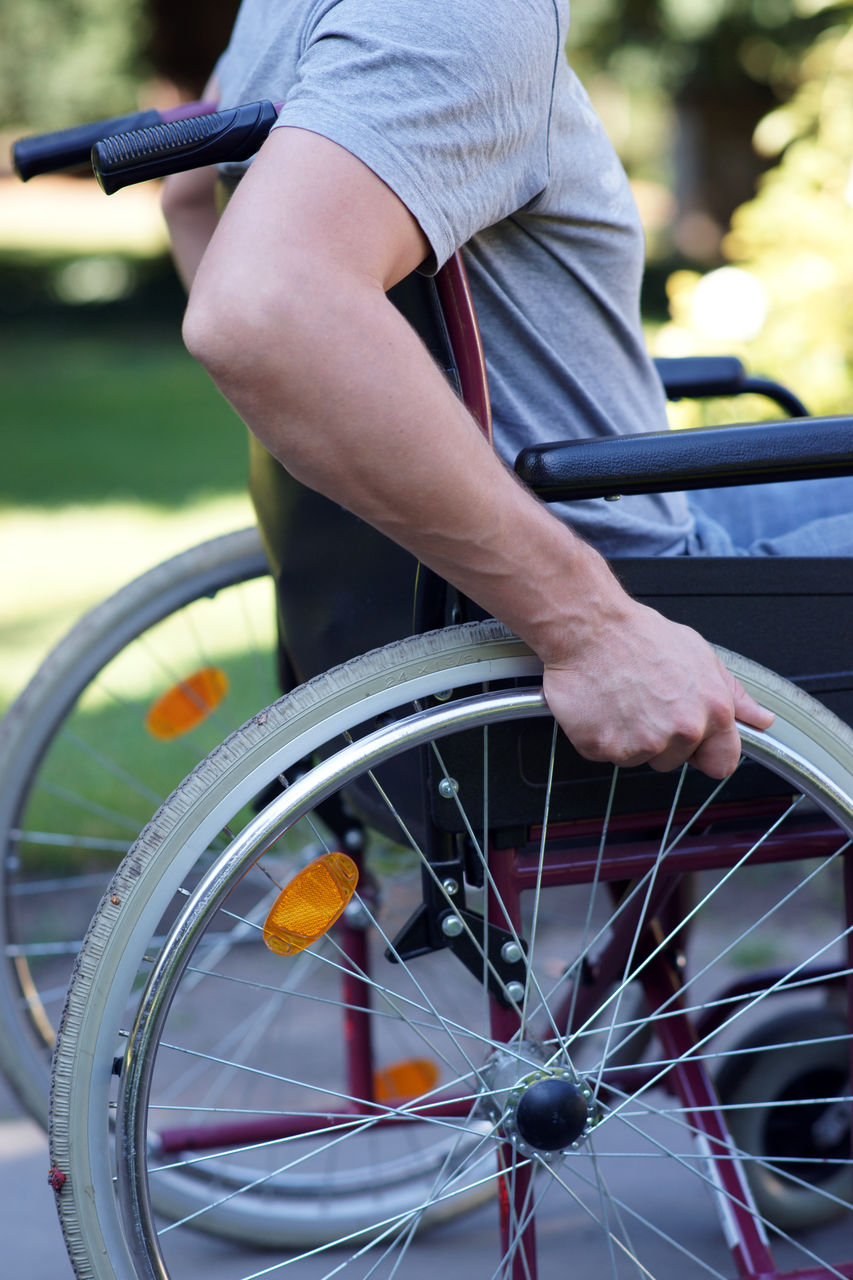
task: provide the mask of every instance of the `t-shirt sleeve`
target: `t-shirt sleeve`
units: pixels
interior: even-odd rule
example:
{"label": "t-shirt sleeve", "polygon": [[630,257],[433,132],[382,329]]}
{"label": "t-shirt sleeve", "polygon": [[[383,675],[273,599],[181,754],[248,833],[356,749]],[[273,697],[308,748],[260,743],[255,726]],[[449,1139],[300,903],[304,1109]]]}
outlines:
{"label": "t-shirt sleeve", "polygon": [[295,81],[286,99],[277,123],[319,133],[354,154],[395,192],[419,223],[432,248],[435,268],[478,232],[526,206],[544,189],[548,179],[548,129],[559,40],[556,14],[551,0],[513,0],[509,5],[487,0],[341,0],[326,5],[304,32]]}

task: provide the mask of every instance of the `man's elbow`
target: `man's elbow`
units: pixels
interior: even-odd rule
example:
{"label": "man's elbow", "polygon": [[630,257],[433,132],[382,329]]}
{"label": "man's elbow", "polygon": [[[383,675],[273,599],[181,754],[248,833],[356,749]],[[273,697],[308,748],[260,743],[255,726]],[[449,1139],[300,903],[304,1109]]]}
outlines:
{"label": "man's elbow", "polygon": [[288,290],[265,291],[262,282],[248,280],[238,272],[200,272],[192,289],[183,324],[183,340],[190,354],[202,365],[222,393],[263,443],[272,448],[272,431],[299,415],[304,396],[316,375],[309,354],[319,344],[310,340],[301,308],[292,302]]}
{"label": "man's elbow", "polygon": [[213,357],[213,341],[216,335],[216,321],[215,309],[211,307],[211,301],[196,283],[190,293],[182,324],[182,336],[184,344],[190,354],[207,368]]}
{"label": "man's elbow", "polygon": [[211,286],[197,280],[192,290],[184,316],[182,330],[183,341],[188,351],[208,372],[227,394],[230,383],[240,376],[250,359],[253,346],[257,351],[257,334],[263,327],[255,317],[251,301],[238,286],[231,288],[220,282]]}
{"label": "man's elbow", "polygon": [[339,278],[325,261],[310,257],[301,262],[296,255],[276,263],[273,287],[269,274],[223,263],[221,256],[216,264],[204,263],[195,279],[184,318],[183,337],[187,349],[202,364],[230,399],[233,391],[249,384],[274,378],[287,384],[312,365],[328,336],[328,318],[339,291]]}

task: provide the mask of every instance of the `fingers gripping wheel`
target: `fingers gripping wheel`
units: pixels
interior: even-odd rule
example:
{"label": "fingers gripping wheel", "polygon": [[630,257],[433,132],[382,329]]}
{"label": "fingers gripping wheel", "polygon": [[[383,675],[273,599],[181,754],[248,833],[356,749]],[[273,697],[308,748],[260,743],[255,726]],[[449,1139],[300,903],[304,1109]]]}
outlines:
{"label": "fingers gripping wheel", "polygon": [[[151,824],[120,873],[83,950],[67,1004],[55,1065],[51,1158],[67,1179],[58,1203],[77,1268],[97,1280],[188,1279],[210,1262],[213,1234],[231,1238],[215,1261],[233,1279],[289,1267],[298,1275],[397,1276],[430,1268],[479,1278],[563,1277],[568,1248],[593,1275],[851,1275],[850,1206],[835,1189],[811,1187],[836,1205],[839,1220],[817,1239],[776,1230],[754,1198],[743,1167],[775,1156],[744,1152],[726,1124],[711,1080],[754,1026],[792,1002],[840,1008],[850,982],[853,887],[849,858],[853,813],[853,741],[850,731],[776,678],[733,658],[734,671],[777,718],[771,735],[745,734],[745,765],[730,783],[619,770],[601,787],[584,773],[570,800],[573,760],[550,729],[531,656],[494,624],[415,638],[328,673],[259,716],[202,763]],[[357,809],[366,785],[390,817],[355,856],[359,883],[336,923],[295,956],[272,955],[260,938],[273,900],[331,840],[320,815],[330,794]],[[483,958],[479,975],[426,925],[404,958],[396,945],[426,901],[443,894]],[[519,759],[536,779],[523,734],[549,739],[536,814],[509,829],[491,822],[490,798],[505,809]],[[397,782],[428,755],[438,813],[442,777],[459,817],[427,841]],[[494,995],[492,923],[512,936],[521,973],[507,1002]],[[485,776],[468,808],[469,779],[447,766],[460,740]],[[750,769],[770,782],[757,802],[737,786]],[[276,777],[284,789],[258,814],[251,803]],[[465,876],[444,875],[449,844]],[[836,1035],[849,1054],[847,1020]],[[849,1171],[849,1150],[834,1157]]]}

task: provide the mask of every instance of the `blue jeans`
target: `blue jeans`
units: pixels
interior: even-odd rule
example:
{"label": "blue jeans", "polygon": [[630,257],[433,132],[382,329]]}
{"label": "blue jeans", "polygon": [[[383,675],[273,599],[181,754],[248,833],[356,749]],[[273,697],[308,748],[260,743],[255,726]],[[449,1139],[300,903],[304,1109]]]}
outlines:
{"label": "blue jeans", "polygon": [[797,481],[698,491],[687,495],[695,521],[695,531],[688,539],[686,554],[713,556],[853,556],[853,480],[853,476],[809,481]]}

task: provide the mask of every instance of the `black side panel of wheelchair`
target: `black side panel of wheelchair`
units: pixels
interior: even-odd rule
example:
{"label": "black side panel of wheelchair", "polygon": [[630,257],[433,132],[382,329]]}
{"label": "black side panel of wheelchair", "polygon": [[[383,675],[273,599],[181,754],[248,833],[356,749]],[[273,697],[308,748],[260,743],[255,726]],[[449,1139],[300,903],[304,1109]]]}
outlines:
{"label": "black side panel of wheelchair", "polygon": [[[608,806],[613,770],[581,759],[563,736],[558,739],[552,776],[549,780],[552,729],[550,723],[540,720],[489,729],[488,755],[491,780],[488,796],[489,824],[496,847],[523,846],[531,842],[530,829],[543,824],[547,795],[549,824],[600,821]],[[468,817],[476,825],[485,801],[481,779],[484,742],[482,731],[474,730],[441,741],[441,770],[431,766],[429,788],[432,819],[439,832],[461,836],[467,831],[456,800],[442,798],[437,788],[445,772],[455,780]],[[636,838],[642,835],[644,815],[652,828],[665,816],[672,796],[672,780],[646,767],[621,769],[618,788],[611,809],[612,817],[631,815],[630,837]],[[755,765],[746,764],[725,787],[725,804],[790,796],[790,788]],[[700,805],[708,796],[708,780],[697,772],[689,771],[679,791],[679,803],[687,807]]]}
{"label": "black side panel of wheelchair", "polygon": [[279,636],[280,681],[282,692],[360,653],[412,633],[412,606],[417,568],[414,559],[344,509],[299,484],[256,442],[250,439],[250,489],[262,536],[275,580]]}
{"label": "black side panel of wheelchair", "polygon": [[[678,559],[616,560],[612,565],[628,591],[664,614],[699,631],[710,640],[754,659],[796,682],[849,723],[853,721],[853,561],[845,559]],[[509,842],[522,843],[524,827],[541,821],[548,774],[552,730],[546,722],[506,725],[489,731],[489,762],[502,784],[489,790],[490,820]],[[563,738],[558,745],[550,805],[550,820],[563,822],[601,817],[610,787],[610,770],[585,762]],[[456,780],[470,814],[482,810],[481,762],[484,747],[482,735],[474,731],[441,742],[442,767]],[[666,810],[661,787],[671,787],[649,768],[622,770],[616,811],[639,816]],[[726,787],[726,802],[785,794],[784,785],[754,765],[744,767]],[[432,817],[442,831],[462,834],[456,803],[439,798],[438,787],[442,775],[433,767],[430,782]],[[706,795],[706,781],[689,774],[681,797],[686,805]]]}
{"label": "black side panel of wheelchair", "polygon": [[611,564],[624,586],[634,596],[676,620],[691,626],[711,641],[746,655],[793,681],[821,701],[849,724],[853,721],[853,559],[839,558],[692,558],[617,560]]}
{"label": "black side panel of wheelchair", "polygon": [[[341,507],[300,485],[256,441],[250,440],[250,492],[276,585],[280,639],[280,674],[283,691],[347,659],[412,633],[415,594],[418,566],[414,558]],[[416,329],[441,368],[458,391],[458,378],[446,329],[433,281],[414,274],[396,286],[389,296]],[[424,628],[443,625],[444,616],[424,620]]]}

